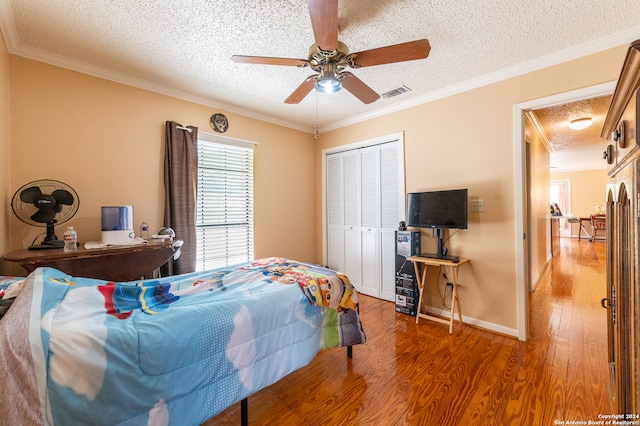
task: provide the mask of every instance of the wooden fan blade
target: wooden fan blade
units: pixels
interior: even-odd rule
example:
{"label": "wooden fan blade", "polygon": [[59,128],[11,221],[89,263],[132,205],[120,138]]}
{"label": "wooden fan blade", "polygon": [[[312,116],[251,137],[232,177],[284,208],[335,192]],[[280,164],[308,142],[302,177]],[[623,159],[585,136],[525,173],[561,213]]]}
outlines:
{"label": "wooden fan blade", "polygon": [[348,72],[341,72],[342,79],[341,80],[343,87],[355,96],[364,103],[367,104],[371,103],[377,100],[381,96],[374,91],[368,86],[358,78],[352,74]]}
{"label": "wooden fan blade", "polygon": [[335,51],[338,47],[338,0],[308,0],[308,4],[310,16],[316,44],[321,49],[327,51]]}
{"label": "wooden fan blade", "polygon": [[316,76],[310,76],[299,86],[294,91],[285,101],[285,103],[290,104],[297,104],[303,100],[306,96],[314,87],[316,80]]}
{"label": "wooden fan blade", "polygon": [[237,63],[261,64],[268,65],[294,66],[303,68],[309,66],[309,62],[304,59],[280,58],[272,57],[250,56],[237,55],[233,55],[231,59]]}
{"label": "wooden fan blade", "polygon": [[414,41],[364,51],[353,54],[355,58],[354,61],[355,68],[385,64],[427,58],[431,49],[428,39],[422,39]]}

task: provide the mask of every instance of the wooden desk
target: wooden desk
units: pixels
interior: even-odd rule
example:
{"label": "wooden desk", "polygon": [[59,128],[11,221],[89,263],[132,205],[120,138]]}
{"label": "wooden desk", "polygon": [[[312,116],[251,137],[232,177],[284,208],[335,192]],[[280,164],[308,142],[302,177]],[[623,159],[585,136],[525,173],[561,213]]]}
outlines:
{"label": "wooden desk", "polygon": [[22,249],[7,253],[4,257],[5,261],[17,262],[30,273],[38,267],[47,266],[60,270],[72,276],[96,278],[112,281],[130,281],[139,279],[144,275],[150,276],[152,272],[167,262],[174,254],[176,250],[173,246],[176,241],[150,240],[147,244],[141,244],[130,246],[110,246],[105,248],[85,249],[81,244],[75,252],[64,252],[63,248],[55,249],[36,250]]}
{"label": "wooden desk", "polygon": [[[461,265],[468,262],[469,259],[460,257],[457,263],[447,260],[417,256],[412,256],[407,259],[413,263],[416,273],[416,277],[420,294],[416,316],[416,325],[420,318],[424,318],[446,324],[449,324],[449,333],[452,333],[454,318],[454,313],[457,307],[460,325],[463,326],[461,312],[459,304],[457,288],[458,284],[458,270]],[[445,273],[450,279],[453,285],[450,316],[449,321],[440,317],[434,316],[427,313],[421,313],[424,291],[424,285],[426,281],[427,266],[436,266],[445,268]]]}

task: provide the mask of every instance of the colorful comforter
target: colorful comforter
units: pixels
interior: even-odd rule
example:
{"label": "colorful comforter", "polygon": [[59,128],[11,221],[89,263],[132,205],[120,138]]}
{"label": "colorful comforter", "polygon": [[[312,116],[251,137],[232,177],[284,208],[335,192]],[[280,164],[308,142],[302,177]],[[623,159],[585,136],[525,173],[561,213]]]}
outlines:
{"label": "colorful comforter", "polygon": [[0,320],[10,307],[13,301],[17,296],[21,290],[24,283],[24,278],[4,276],[0,276]]}
{"label": "colorful comforter", "polygon": [[[33,285],[28,332],[39,401],[33,404],[44,424],[62,425],[81,424],[198,425],[227,407],[310,362],[319,349],[363,343],[366,339],[358,315],[358,296],[345,276],[318,266],[280,258],[270,258],[232,267],[160,279],[123,283],[72,277],[52,268],[39,268],[32,275]],[[8,354],[2,353],[0,359],[7,363]],[[11,309],[3,322],[15,313]]]}

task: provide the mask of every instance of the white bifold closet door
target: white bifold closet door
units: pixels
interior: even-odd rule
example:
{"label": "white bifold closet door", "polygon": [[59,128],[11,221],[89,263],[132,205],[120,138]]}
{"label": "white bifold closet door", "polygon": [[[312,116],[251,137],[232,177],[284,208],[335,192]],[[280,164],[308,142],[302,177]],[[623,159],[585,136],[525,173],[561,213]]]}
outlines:
{"label": "white bifold closet door", "polygon": [[391,301],[395,300],[395,232],[399,222],[404,216],[404,162],[401,141],[392,141],[330,154],[326,156],[327,248],[327,262],[330,267],[344,272],[359,291],[365,294]]}

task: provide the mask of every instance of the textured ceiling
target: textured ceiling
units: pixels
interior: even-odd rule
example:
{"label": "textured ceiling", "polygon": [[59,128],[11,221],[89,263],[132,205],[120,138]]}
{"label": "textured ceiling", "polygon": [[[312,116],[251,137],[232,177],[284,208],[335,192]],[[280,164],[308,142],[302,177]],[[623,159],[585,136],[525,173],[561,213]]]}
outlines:
{"label": "textured ceiling", "polygon": [[[609,95],[538,109],[532,112],[551,149],[551,165],[552,171],[556,170],[560,171],[576,169],[590,169],[607,168],[606,163],[601,156],[608,143],[600,135],[611,100],[611,96]],[[570,121],[582,118],[592,118],[592,125],[586,129],[574,130],[569,128]]]}
{"label": "textured ceiling", "polygon": [[332,94],[311,93],[298,105],[286,105],[283,100],[312,72],[293,67],[240,64],[231,61],[231,55],[255,55],[305,59],[314,40],[306,1],[298,0],[101,0],[0,0],[0,25],[11,53],[209,105],[216,108],[239,113],[310,132],[319,123],[321,132],[491,82],[629,42],[640,37],[640,2],[636,0],[540,0],[536,1],[456,0],[340,0],[339,5],[339,39],[354,52],[425,38],[429,39],[432,49],[428,59],[356,69],[353,73],[380,94],[404,85],[411,90],[394,98],[382,98],[366,106],[345,90]]}

